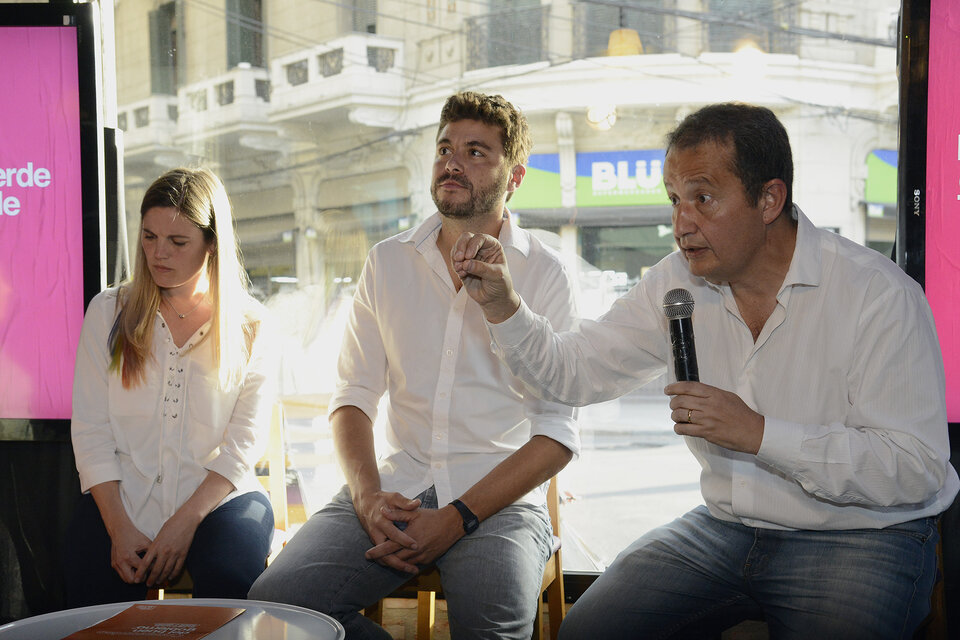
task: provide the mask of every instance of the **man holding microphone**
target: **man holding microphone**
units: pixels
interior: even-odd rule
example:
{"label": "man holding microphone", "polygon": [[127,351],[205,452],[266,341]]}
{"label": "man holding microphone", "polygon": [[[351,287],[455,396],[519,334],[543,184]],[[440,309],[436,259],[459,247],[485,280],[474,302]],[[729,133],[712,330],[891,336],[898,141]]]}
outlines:
{"label": "man holding microphone", "polygon": [[675,290],[687,292],[696,336],[699,376],[667,385],[672,419],[702,466],[701,488],[705,503],[626,548],[572,608],[560,632],[564,638],[684,638],[714,635],[745,618],[764,617],[774,638],[909,638],[926,615],[936,572],[937,516],[952,503],[960,484],[949,459],[943,367],[933,319],[921,288],[885,257],[813,225],[792,201],[793,164],[787,132],[770,110],[743,104],[707,105],[684,119],[668,137],[663,181],[672,204],[676,251],[655,266],[597,322],[583,320],[576,331],[555,334],[548,321],[532,313],[515,291],[496,239],[463,233],[453,250],[454,268],[482,309],[502,360],[542,398],[578,406],[615,398],[653,379],[672,361],[668,313]]}

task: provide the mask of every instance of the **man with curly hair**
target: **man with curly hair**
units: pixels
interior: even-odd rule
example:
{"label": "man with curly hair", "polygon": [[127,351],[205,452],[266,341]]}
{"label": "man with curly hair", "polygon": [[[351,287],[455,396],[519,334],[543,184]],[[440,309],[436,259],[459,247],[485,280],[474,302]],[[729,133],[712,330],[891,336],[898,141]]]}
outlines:
{"label": "man with curly hair", "polygon": [[[340,619],[350,637],[381,638],[389,635],[359,612],[395,590],[421,569],[435,564],[441,576],[453,638],[530,638],[544,566],[551,553],[550,519],[545,504],[545,484],[580,450],[573,409],[530,396],[493,354],[481,309],[467,294],[450,261],[451,246],[464,231],[498,237],[518,288],[530,304],[559,328],[570,327],[575,311],[571,284],[558,256],[513,222],[505,203],[524,178],[531,140],[525,116],[502,97],[464,91],[447,99],[438,128],[431,192],[438,211],[412,229],[379,243],[371,250],[357,288],[338,364],[338,383],[329,414],[338,457],[348,483],[327,507],[314,514],[252,588],[250,598],[280,601],[316,609]],[[379,398],[387,391],[386,437],[392,451],[378,463],[374,449],[373,429]]]}

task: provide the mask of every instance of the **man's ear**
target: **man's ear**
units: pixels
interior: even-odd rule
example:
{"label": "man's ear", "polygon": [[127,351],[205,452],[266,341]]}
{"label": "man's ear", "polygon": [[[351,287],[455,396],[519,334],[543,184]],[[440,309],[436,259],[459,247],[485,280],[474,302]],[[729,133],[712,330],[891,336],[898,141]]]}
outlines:
{"label": "man's ear", "polygon": [[510,178],[507,187],[507,192],[513,192],[519,187],[522,181],[525,176],[526,170],[522,164],[518,164],[512,168]]}
{"label": "man's ear", "polygon": [[765,183],[762,190],[759,203],[763,216],[764,223],[769,224],[776,220],[783,211],[786,201],[786,195],[787,191],[785,183],[780,179],[773,179]]}

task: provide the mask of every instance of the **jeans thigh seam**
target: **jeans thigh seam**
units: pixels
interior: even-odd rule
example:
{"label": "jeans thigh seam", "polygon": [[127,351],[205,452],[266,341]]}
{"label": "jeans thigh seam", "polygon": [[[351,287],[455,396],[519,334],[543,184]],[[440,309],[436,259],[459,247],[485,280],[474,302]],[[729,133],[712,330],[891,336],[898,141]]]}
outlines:
{"label": "jeans thigh seam", "polygon": [[[393,570],[383,567],[374,562],[369,561],[363,566],[359,566],[347,576],[342,581],[332,592],[332,601],[341,602],[340,597],[346,591],[348,587],[359,581],[365,574],[382,569],[386,571],[393,571]],[[409,578],[390,590],[386,593],[375,598],[374,602],[378,601],[390,595],[396,588],[405,584]]]}
{"label": "jeans thigh seam", "polygon": [[[917,602],[917,597],[919,594],[919,584],[926,574],[926,570],[923,558],[926,554],[921,554],[921,560],[915,577],[912,584],[913,588],[913,593],[906,610],[901,628],[900,636],[904,638],[909,629],[908,624],[911,619],[911,611]],[[931,529],[930,534],[924,537],[922,541],[924,547],[928,544],[933,536],[935,529]],[[936,574],[938,570],[935,564],[934,569],[934,587],[936,583]]]}
{"label": "jeans thigh seam", "polygon": [[695,612],[691,612],[684,620],[680,621],[668,628],[666,637],[670,636],[674,633],[681,630],[690,623],[704,619],[707,616],[717,611],[725,609],[740,601],[747,600],[750,598],[743,594],[737,594],[727,599],[716,602],[707,607]]}

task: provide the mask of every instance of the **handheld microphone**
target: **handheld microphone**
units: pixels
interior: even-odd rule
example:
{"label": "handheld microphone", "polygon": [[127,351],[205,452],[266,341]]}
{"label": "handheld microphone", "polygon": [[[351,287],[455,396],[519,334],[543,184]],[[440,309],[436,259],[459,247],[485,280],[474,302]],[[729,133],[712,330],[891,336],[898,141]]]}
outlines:
{"label": "handheld microphone", "polygon": [[685,289],[677,288],[667,292],[663,299],[663,305],[664,313],[669,320],[669,327],[676,377],[677,381],[699,381],[693,329],[691,316],[694,308],[694,300],[692,294]]}

